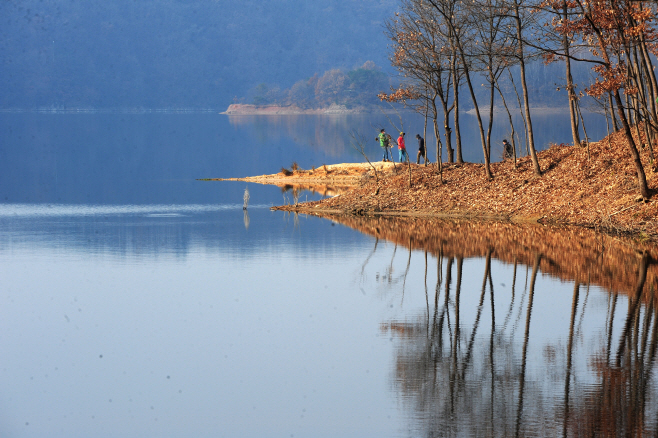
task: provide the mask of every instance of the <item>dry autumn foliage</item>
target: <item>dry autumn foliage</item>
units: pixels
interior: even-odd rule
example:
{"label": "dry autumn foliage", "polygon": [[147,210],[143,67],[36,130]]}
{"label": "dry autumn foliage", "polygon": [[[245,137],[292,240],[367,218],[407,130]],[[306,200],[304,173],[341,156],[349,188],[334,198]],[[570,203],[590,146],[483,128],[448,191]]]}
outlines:
{"label": "dry autumn foliage", "polygon": [[[544,176],[535,176],[530,156],[519,159],[516,166],[510,161],[492,163],[493,179],[489,180],[482,170],[482,163],[443,164],[443,181],[435,168],[412,165],[411,187],[407,173],[398,164],[396,173],[388,162],[377,186],[366,166],[360,167],[362,176],[356,175],[343,179],[344,183],[360,181],[359,186],[332,198],[291,206],[275,207],[279,209],[303,212],[324,211],[366,215],[389,214],[446,217],[483,217],[520,221],[537,221],[544,224],[575,225],[615,234],[632,234],[641,240],[658,241],[658,203],[655,198],[646,202],[637,194],[637,175],[627,153],[624,134],[618,131],[601,141],[584,146],[555,145],[538,154]],[[647,178],[650,189],[655,193],[658,186],[658,172],[648,171]],[[306,175],[305,183],[322,182],[321,175]],[[648,152],[645,148],[640,152],[646,169],[650,169]]]}

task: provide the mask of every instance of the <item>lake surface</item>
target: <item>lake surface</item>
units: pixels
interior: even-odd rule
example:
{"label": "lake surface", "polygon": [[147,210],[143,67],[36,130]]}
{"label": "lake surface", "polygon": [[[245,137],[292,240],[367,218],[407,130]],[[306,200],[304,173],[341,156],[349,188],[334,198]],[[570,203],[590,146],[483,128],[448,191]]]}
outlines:
{"label": "lake surface", "polygon": [[[455,222],[301,217],[268,210],[288,197],[277,187],[248,184],[251,198],[247,213],[241,208],[245,183],[197,181],[201,178],[234,177],[274,173],[296,161],[303,168],[363,159],[349,144],[351,130],[368,135],[371,159],[381,154],[374,140],[378,125],[393,131],[385,116],[298,117],[229,117],[213,114],[0,114],[2,145],[0,160],[0,309],[0,437],[341,437],[654,435],[658,430],[658,390],[654,373],[657,337],[656,266],[619,241],[578,230]],[[570,141],[566,116],[536,117],[540,145]],[[480,161],[478,134],[471,126],[464,153],[467,160]],[[404,130],[411,135],[422,131],[422,119],[408,115]],[[600,120],[587,127],[592,137],[606,133]],[[504,137],[506,126],[498,125],[494,136]],[[301,199],[320,197],[308,192]]]}

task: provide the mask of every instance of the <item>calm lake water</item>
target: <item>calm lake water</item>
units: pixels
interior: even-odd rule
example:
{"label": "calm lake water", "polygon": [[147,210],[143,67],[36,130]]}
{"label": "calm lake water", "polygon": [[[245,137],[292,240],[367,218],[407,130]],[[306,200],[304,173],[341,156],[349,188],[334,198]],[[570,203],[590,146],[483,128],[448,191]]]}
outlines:
{"label": "calm lake water", "polygon": [[[269,211],[287,197],[278,187],[249,185],[251,199],[248,213],[241,210],[245,183],[197,181],[201,178],[248,176],[276,172],[295,161],[302,167],[363,160],[349,145],[349,132],[355,129],[370,140],[372,159],[381,154],[374,140],[379,125],[393,131],[385,116],[236,118],[212,114],[14,114],[0,114],[0,276],[4,282],[0,297],[0,437],[345,437],[654,435],[658,430],[658,392],[654,370],[657,339],[656,267],[613,239],[579,231],[503,225],[382,219],[315,218]],[[570,141],[566,116],[546,115],[535,118],[540,145]],[[478,135],[473,125],[465,130],[465,159],[480,161]],[[422,131],[422,120],[408,114],[404,130],[411,135]],[[605,123],[593,121],[587,132],[595,138],[605,134]],[[507,134],[505,125],[495,130],[496,145]]]}

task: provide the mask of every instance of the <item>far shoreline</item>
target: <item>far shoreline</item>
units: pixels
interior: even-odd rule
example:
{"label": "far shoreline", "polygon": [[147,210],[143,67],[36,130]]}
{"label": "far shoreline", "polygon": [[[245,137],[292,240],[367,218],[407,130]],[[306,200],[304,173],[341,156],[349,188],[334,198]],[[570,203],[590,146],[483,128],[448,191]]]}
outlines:
{"label": "far shoreline", "polygon": [[[333,104],[328,107],[320,108],[304,109],[294,105],[283,106],[278,105],[231,104],[227,109],[219,114],[231,116],[268,116],[291,115],[342,115],[365,114],[394,114],[397,112],[414,112],[414,110],[407,108],[396,109],[376,106],[360,106],[349,108],[344,105]],[[531,106],[531,110],[536,113],[545,114],[561,114],[567,107]],[[494,114],[501,113],[507,111],[502,107],[494,107]],[[475,109],[470,109],[459,112],[464,114],[475,115]],[[480,112],[487,115],[489,111],[488,107],[481,107]],[[511,111],[519,111],[519,108],[512,108]]]}

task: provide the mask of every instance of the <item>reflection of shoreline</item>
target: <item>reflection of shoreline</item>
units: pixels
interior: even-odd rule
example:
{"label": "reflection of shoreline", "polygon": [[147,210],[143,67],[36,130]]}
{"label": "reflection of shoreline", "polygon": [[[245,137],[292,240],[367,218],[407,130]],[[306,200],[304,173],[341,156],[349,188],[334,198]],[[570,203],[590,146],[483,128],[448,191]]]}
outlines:
{"label": "reflection of shoreline", "polygon": [[307,109],[302,109],[295,105],[286,106],[270,105],[230,104],[226,111],[219,113],[231,116],[254,115],[323,115],[346,114],[366,114],[373,113],[376,109],[365,107],[360,107],[348,108],[343,105],[332,104],[331,106],[325,108]]}
{"label": "reflection of shoreline", "polygon": [[[658,246],[654,244],[637,244],[628,240],[606,236],[587,229],[572,227],[547,227],[536,224],[525,224],[498,222],[481,222],[473,220],[451,220],[404,217],[370,216],[364,217],[324,213],[319,215],[379,239],[384,239],[411,249],[427,251],[432,254],[465,258],[474,257],[486,257],[491,250],[491,257],[509,263],[519,263],[532,267],[537,255],[542,255],[540,267],[542,272],[563,280],[598,285],[611,292],[618,292],[632,295],[635,291],[640,265],[641,255],[646,254],[650,261],[646,279],[647,285],[658,285]],[[658,289],[646,287],[655,294]]]}
{"label": "reflection of shoreline", "polygon": [[[658,344],[658,310],[653,285],[646,285],[646,276],[649,256],[646,252],[636,263],[639,269],[635,294],[618,304],[627,308],[617,313],[618,294],[608,300],[605,321],[601,317],[604,309],[588,307],[589,285],[575,281],[571,300],[556,302],[561,308],[558,312],[534,304],[537,275],[544,255],[536,252],[529,281],[519,282],[516,258],[511,280],[506,273],[502,277],[511,282],[511,293],[493,291],[501,276],[492,277],[493,246],[487,250],[479,301],[461,301],[462,295],[471,295],[474,290],[462,290],[464,258],[444,252],[441,246],[437,255],[437,279],[432,298],[427,287],[427,252],[425,259],[425,284],[426,310],[414,320],[393,319],[380,325],[381,333],[398,340],[392,384],[409,411],[414,436],[441,436],[446,431],[451,431],[450,436],[654,436],[656,421],[656,388],[652,373]],[[599,317],[598,330],[581,330],[582,319],[587,312],[589,319]],[[534,320],[551,318],[550,330],[542,330]],[[565,350],[559,337],[568,326],[568,341]],[[540,349],[545,353],[540,359],[531,352]],[[570,306],[572,315],[567,324],[564,318]],[[505,322],[495,322],[506,312]],[[457,283],[452,282],[453,265]],[[583,368],[584,358],[590,363]],[[623,330],[615,329],[622,322]],[[469,268],[467,275],[475,273]]]}

